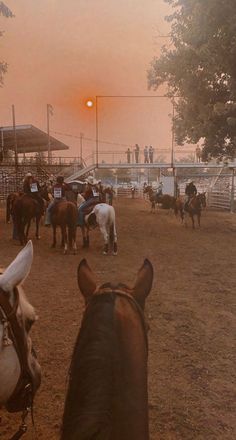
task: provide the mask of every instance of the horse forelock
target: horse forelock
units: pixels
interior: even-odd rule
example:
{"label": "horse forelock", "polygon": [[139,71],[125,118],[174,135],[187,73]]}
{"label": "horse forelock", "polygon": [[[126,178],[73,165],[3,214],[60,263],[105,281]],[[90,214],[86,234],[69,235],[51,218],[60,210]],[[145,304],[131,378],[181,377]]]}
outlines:
{"label": "horse forelock", "polygon": [[[88,306],[85,312],[82,322],[80,331],[75,344],[69,374],[69,385],[66,400],[63,419],[63,428],[62,438],[67,439],[72,439],[78,425],[81,432],[85,430],[88,436],[83,438],[93,438],[93,434],[97,432],[100,425],[109,423],[110,418],[112,387],[113,382],[112,371],[112,362],[114,345],[114,299],[109,295],[98,295]],[[86,426],[86,419],[87,415],[89,419],[89,427]],[[91,424],[95,428],[91,434]]]}
{"label": "horse forelock", "polygon": [[[69,383],[64,412],[62,434],[61,439],[66,440],[77,438],[96,438],[97,433],[110,432],[111,426],[121,410],[120,406],[127,406],[126,414],[129,415],[129,402],[126,398],[130,388],[131,396],[140,396],[139,385],[145,390],[145,383],[147,353],[145,341],[145,335],[139,336],[143,333],[142,319],[139,315],[138,305],[127,293],[132,291],[125,285],[119,282],[116,286],[120,293],[114,292],[112,283],[107,283],[100,286],[99,291],[93,295],[85,311],[80,331],[73,352],[69,376]],[[142,384],[133,380],[134,372],[137,368],[139,372],[137,376],[142,378]],[[132,346],[139,348],[132,353]],[[138,365],[142,355],[142,364]],[[143,346],[139,337],[143,338]]]}

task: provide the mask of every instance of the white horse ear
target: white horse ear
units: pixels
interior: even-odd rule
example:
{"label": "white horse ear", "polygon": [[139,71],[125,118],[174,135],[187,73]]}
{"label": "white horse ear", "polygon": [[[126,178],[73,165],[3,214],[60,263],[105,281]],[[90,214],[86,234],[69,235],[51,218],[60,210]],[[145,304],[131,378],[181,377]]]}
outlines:
{"label": "white horse ear", "polygon": [[22,283],[28,275],[30,271],[33,259],[33,247],[31,239],[26,245],[19,253],[17,256],[0,277],[0,286],[6,291],[10,291],[16,286]]}
{"label": "white horse ear", "polygon": [[145,259],[143,264],[141,268],[139,270],[137,274],[136,281],[133,290],[133,296],[144,310],[145,302],[145,301],[150,292],[152,286],[153,278],[153,267],[151,263],[148,259]]}
{"label": "white horse ear", "polygon": [[85,300],[87,303],[89,299],[93,294],[97,287],[97,286],[94,274],[90,268],[86,260],[87,259],[82,259],[78,267],[77,274],[78,285],[81,292]]}

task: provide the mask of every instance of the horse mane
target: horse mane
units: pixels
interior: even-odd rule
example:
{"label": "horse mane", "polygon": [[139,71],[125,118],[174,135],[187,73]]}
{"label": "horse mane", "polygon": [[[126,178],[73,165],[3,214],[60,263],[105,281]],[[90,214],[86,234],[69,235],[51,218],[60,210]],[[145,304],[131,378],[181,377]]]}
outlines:
{"label": "horse mane", "polygon": [[[112,367],[113,353],[115,345],[114,326],[114,310],[115,296],[109,293],[105,293],[101,295],[94,296],[86,308],[82,322],[80,331],[75,344],[69,371],[69,384],[64,411],[63,422],[63,438],[70,438],[69,433],[75,433],[77,426],[86,426],[86,417],[89,417],[89,425],[91,430],[91,418],[94,419],[93,428],[93,433],[98,431],[98,426],[110,425],[110,417],[113,379],[112,372]],[[73,388],[71,385],[73,381]]]}

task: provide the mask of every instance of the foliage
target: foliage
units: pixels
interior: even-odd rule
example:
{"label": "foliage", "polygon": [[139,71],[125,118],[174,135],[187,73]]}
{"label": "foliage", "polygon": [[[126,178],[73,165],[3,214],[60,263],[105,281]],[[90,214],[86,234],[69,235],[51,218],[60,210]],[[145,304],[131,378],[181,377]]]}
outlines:
{"label": "foliage", "polygon": [[233,157],[236,152],[236,15],[236,0],[163,0],[173,6],[174,13],[166,19],[171,23],[170,37],[173,45],[168,49],[164,46],[160,58],[153,58],[148,74],[148,80],[149,88],[157,89],[162,83],[167,83],[169,96],[176,95],[180,98],[175,100],[175,116],[173,122],[176,142],[181,145],[185,142],[196,143],[202,138],[204,142],[203,155],[203,160],[212,157]]}
{"label": "foliage", "polygon": [[[10,18],[8,17],[13,17],[13,14],[11,10],[1,1],[0,2],[0,16],[2,15],[5,17]],[[3,84],[3,76],[7,71],[7,63],[5,62],[1,62],[0,60],[0,88]],[[3,34],[2,30],[1,32],[0,30],[0,36],[4,35]]]}

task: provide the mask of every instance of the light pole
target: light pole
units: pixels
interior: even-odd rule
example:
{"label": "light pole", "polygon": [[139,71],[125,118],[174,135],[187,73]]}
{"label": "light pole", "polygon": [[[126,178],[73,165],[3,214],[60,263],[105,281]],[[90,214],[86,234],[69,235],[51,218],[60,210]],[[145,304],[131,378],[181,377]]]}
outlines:
{"label": "light pole", "polygon": [[82,163],[83,147],[83,141],[84,133],[81,132],[80,135],[80,164],[82,167]]}
{"label": "light pole", "polygon": [[15,161],[15,166],[17,170],[18,164],[18,152],[17,139],[16,132],[15,115],[15,107],[16,106],[12,105],[12,116],[13,124],[14,140],[14,145]]}
{"label": "light pole", "polygon": [[50,114],[52,117],[53,113],[53,108],[51,104],[47,104],[47,126],[48,144],[48,164],[52,163],[51,162],[51,150],[50,133]]}
{"label": "light pole", "polygon": [[98,151],[99,147],[98,143],[99,145],[98,134],[98,96],[96,95],[95,107],[96,113],[96,166],[98,169]]}

